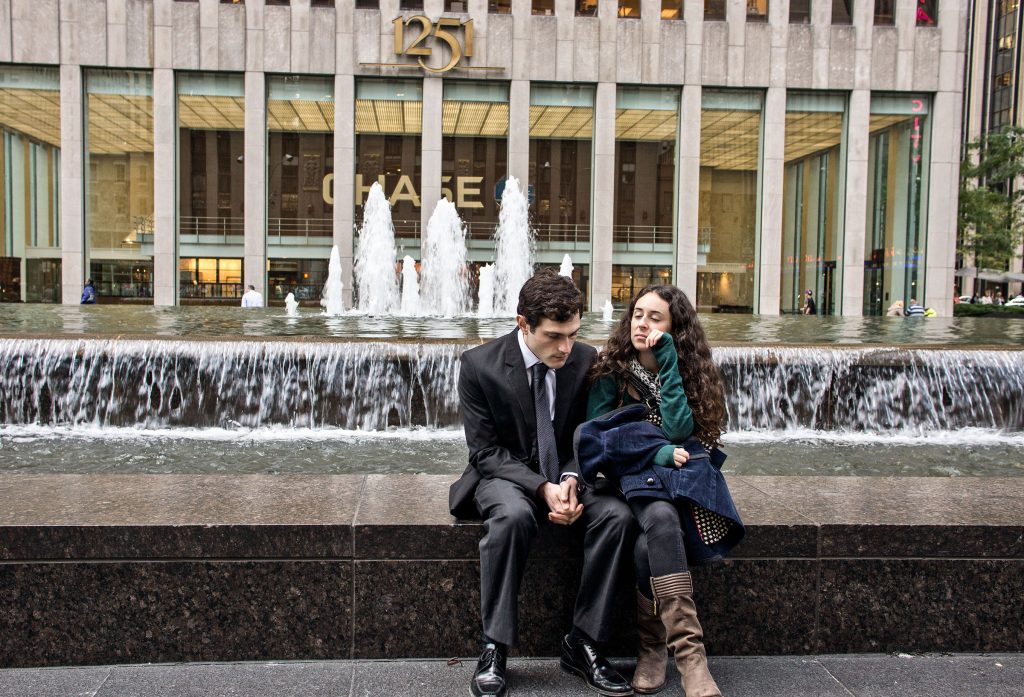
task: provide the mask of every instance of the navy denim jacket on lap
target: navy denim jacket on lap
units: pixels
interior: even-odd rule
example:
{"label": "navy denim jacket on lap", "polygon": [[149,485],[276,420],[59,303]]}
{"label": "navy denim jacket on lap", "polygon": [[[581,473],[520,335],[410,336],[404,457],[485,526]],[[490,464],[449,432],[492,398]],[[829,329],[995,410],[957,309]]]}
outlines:
{"label": "navy denim jacket on lap", "polygon": [[726,455],[716,448],[709,452],[697,438],[690,438],[677,446],[685,448],[691,457],[682,468],[656,466],[655,458],[659,450],[669,443],[660,427],[644,420],[648,409],[640,403],[620,408],[580,425],[575,433],[574,448],[580,474],[584,482],[593,486],[599,473],[618,482],[623,495],[628,499],[641,497],[665,500],[687,501],[733,522],[726,537],[710,546],[702,543],[692,520],[682,520],[686,532],[687,554],[693,564],[724,556],[743,538],[745,531],[720,468]]}

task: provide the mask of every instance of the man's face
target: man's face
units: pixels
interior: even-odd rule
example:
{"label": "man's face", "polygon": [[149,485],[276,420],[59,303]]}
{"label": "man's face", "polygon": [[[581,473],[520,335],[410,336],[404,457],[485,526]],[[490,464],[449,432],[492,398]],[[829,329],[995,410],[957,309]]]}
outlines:
{"label": "man's face", "polygon": [[532,352],[550,369],[557,369],[562,367],[565,363],[577,338],[581,322],[578,314],[564,322],[559,322],[549,319],[541,319],[535,329],[530,329],[524,316],[517,316],[517,323],[523,334],[525,342]]}

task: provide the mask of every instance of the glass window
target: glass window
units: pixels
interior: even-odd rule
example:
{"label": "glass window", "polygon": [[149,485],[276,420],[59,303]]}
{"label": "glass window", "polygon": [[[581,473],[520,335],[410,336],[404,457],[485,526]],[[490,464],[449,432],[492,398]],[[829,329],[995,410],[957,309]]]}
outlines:
{"label": "glass window", "polygon": [[597,4],[598,0],[576,0],[576,7],[575,12],[576,16],[586,16],[597,17]]}
{"label": "glass window", "polygon": [[512,10],[512,0],[488,0],[488,12],[491,14],[511,14]]}
{"label": "glass window", "polygon": [[868,163],[868,189],[864,291],[864,315],[883,315],[894,302],[901,301],[906,305],[912,299],[923,300],[924,288],[925,238],[924,234],[929,163],[929,98],[924,95],[872,95]]}
{"label": "glass window", "polygon": [[423,0],[400,0],[399,6],[400,10],[406,10],[423,11],[424,7]]}
{"label": "glass window", "polygon": [[746,5],[746,16],[748,22],[768,22],[768,0],[747,0]]}
{"label": "glass window", "polygon": [[151,73],[142,71],[88,70],[84,73],[86,108],[86,248],[88,264],[100,301],[152,303],[154,181],[153,170],[153,109]]}
{"label": "glass window", "polygon": [[331,8],[335,7],[335,0],[311,0],[311,7]]}
{"label": "glass window", "polygon": [[790,10],[789,23],[794,24],[806,24],[810,23],[810,0],[790,0]]}
{"label": "glass window", "polygon": [[782,313],[831,315],[837,312],[837,300],[841,294],[843,160],[845,97],[840,94],[790,92],[787,97],[783,215],[781,294]]}
{"label": "glass window", "polygon": [[661,19],[666,20],[679,20],[683,19],[682,4],[682,0],[661,0]]}
{"label": "glass window", "polygon": [[209,258],[179,257],[180,301],[183,305],[207,304],[236,305],[242,294],[242,282],[243,262],[242,258]]}
{"label": "glass window", "polygon": [[633,296],[641,289],[648,285],[655,284],[667,284],[672,283],[672,266],[640,265],[625,265],[613,264],[612,271],[611,293],[613,305],[618,308],[627,307]]}
{"label": "glass window", "polygon": [[[267,253],[270,271],[276,271],[274,283],[268,283],[267,302],[283,302],[289,292],[299,295],[312,293],[301,276],[298,267],[290,263],[295,260],[328,260],[333,243],[334,115],[334,80],[325,76],[271,76],[268,81],[267,120]],[[274,263],[288,259],[287,268],[295,268],[292,275],[283,273],[284,266]]]}
{"label": "glass window", "polygon": [[265,6],[290,6],[290,0],[265,0]]}
{"label": "glass window", "polygon": [[588,257],[590,252],[590,238],[594,87],[587,85],[549,84],[533,83],[531,87],[529,181],[532,198],[530,208],[537,236],[537,258],[541,261],[558,262],[566,252],[574,259]]}
{"label": "glass window", "polygon": [[874,18],[873,23],[877,26],[894,24],[894,10],[895,0],[874,0],[875,4],[874,9]]}
{"label": "glass window", "polygon": [[531,0],[531,11],[533,15],[554,15],[555,9],[555,5],[554,0]]}
{"label": "glass window", "polygon": [[832,0],[832,25],[848,25],[852,24],[852,4],[853,0]]}
{"label": "glass window", "polygon": [[618,16],[621,18],[641,18],[641,4],[640,0],[618,0]]}
{"label": "glass window", "polygon": [[699,188],[697,287],[697,308],[703,311],[752,313],[754,304],[757,232],[758,224],[758,187],[760,163],[762,94],[758,92],[704,89],[702,97],[701,135],[701,160]]}
{"label": "glass window", "polygon": [[645,88],[619,87],[617,93],[615,164],[615,196],[613,238],[617,251],[624,253],[643,248],[648,259],[655,255],[661,265],[671,267],[674,262],[673,246],[675,226],[676,177],[675,160],[680,92],[674,88]]}
{"label": "glass window", "polygon": [[726,21],[726,0],[704,0],[704,21]]}
{"label": "glass window", "polygon": [[57,69],[20,66],[0,66],[0,206],[0,302],[44,302],[57,303],[61,301],[61,246],[59,221],[60,161],[60,108],[59,73]]}
{"label": "glass window", "polygon": [[[178,136],[178,217],[179,223],[178,258],[205,258],[215,264],[218,257],[244,257],[244,78],[238,74],[180,73],[177,78]],[[179,276],[179,297],[197,300],[241,297],[241,288],[219,284],[214,271],[213,280],[202,281],[183,272]],[[199,282],[215,284],[207,288],[196,287]]]}
{"label": "glass window", "polygon": [[397,243],[401,249],[412,246],[415,250],[402,251],[418,258],[421,200],[419,194],[421,182],[422,82],[418,80],[375,80],[367,78],[356,82],[355,124],[356,140],[355,215],[357,229],[362,220],[362,207],[374,182],[380,183],[392,206],[392,216]]}
{"label": "glass window", "polygon": [[445,7],[445,12],[462,13],[467,12],[467,0],[445,0],[444,9]]}
{"label": "glass window", "polygon": [[[498,207],[497,191],[502,187],[507,170],[507,141],[509,120],[508,83],[454,81],[445,81],[442,123],[442,194],[454,203],[466,227],[469,239],[488,240],[493,236],[498,220]],[[485,257],[488,262],[491,258],[489,248]]]}
{"label": "glass window", "polygon": [[938,0],[917,0],[916,13],[916,26],[935,26],[937,23]]}
{"label": "glass window", "polygon": [[355,0],[355,9],[364,9],[379,10],[379,0]]}

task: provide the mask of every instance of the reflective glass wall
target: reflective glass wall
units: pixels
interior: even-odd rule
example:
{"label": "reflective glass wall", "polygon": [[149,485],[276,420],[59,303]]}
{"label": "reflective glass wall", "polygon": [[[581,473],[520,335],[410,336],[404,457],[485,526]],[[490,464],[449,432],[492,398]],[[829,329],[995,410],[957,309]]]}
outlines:
{"label": "reflective glass wall", "polygon": [[507,169],[507,143],[509,120],[508,87],[506,83],[463,82],[445,80],[442,123],[442,194],[454,203],[467,228],[469,239],[486,240],[492,236],[498,221],[499,200],[496,196],[502,189]]}
{"label": "reflective glass wall", "polygon": [[841,295],[842,214],[844,159],[844,120],[846,97],[839,94],[790,92],[787,96],[781,286],[781,312],[786,313],[811,312],[830,316],[838,311],[837,302]]}
{"label": "reflective glass wall", "polygon": [[242,294],[244,244],[244,77],[234,74],[182,73],[177,75],[179,212],[178,221],[179,301],[184,304],[236,303]]}
{"label": "reflective glass wall", "polygon": [[701,132],[701,159],[699,191],[697,282],[697,303],[699,311],[752,313],[754,308],[757,231],[759,222],[758,199],[762,119],[762,94],[758,92],[704,89],[702,97]]}
{"label": "reflective glass wall", "polygon": [[309,76],[273,76],[268,79],[267,124],[267,210],[268,302],[283,302],[289,292],[298,300],[318,298],[327,276],[327,266],[333,241],[334,106],[334,82],[332,78]]}
{"label": "reflective glass wall", "polygon": [[0,302],[61,302],[61,263],[59,216],[60,158],[60,107],[59,74],[56,68],[1,66],[0,71],[0,207]]}
{"label": "reflective glass wall", "polygon": [[[613,235],[614,251],[618,258],[635,253],[643,253],[645,264],[614,266],[612,276],[612,301],[617,305],[628,304],[635,279],[652,277],[661,282],[671,282],[671,270],[674,260],[676,181],[675,161],[680,91],[675,88],[641,88],[620,86],[617,91],[615,162],[615,193]],[[662,277],[666,267],[669,273]]]}
{"label": "reflective glass wall", "polygon": [[[569,254],[575,267],[574,277],[579,284],[589,273],[582,260],[590,257],[590,244],[593,137],[594,86],[532,83],[531,87],[529,169],[531,196],[530,210],[537,237],[538,259],[554,262]],[[580,286],[586,298],[587,288]]]}
{"label": "reflective glass wall", "polygon": [[409,253],[418,258],[421,201],[419,192],[421,184],[422,85],[421,80],[375,79],[361,79],[356,81],[355,126],[356,159],[355,178],[355,217],[357,228],[361,223],[363,206],[373,183],[379,182],[391,204],[397,244],[402,255],[410,247]]}
{"label": "reflective glass wall", "polygon": [[129,302],[152,303],[152,246],[154,201],[152,76],[148,71],[84,70],[85,101],[86,181],[86,241],[87,267],[96,289],[99,302]]}
{"label": "reflective glass wall", "polygon": [[924,301],[925,223],[929,158],[929,98],[925,95],[872,95],[868,168],[868,189],[864,294],[864,315],[883,315],[896,300],[907,304],[912,299]]}

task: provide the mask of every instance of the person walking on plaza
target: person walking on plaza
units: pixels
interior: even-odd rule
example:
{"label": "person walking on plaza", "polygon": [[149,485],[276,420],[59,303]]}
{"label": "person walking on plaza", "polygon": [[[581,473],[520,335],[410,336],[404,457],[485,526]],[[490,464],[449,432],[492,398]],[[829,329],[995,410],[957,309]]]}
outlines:
{"label": "person walking on plaza", "polygon": [[[519,640],[519,595],[530,547],[542,521],[574,527],[582,537],[583,563],[571,630],[561,642],[561,669],[582,677],[589,687],[607,696],[633,695],[631,685],[602,657],[601,644],[610,638],[612,612],[622,564],[628,564],[635,538],[632,514],[613,486],[579,488],[572,455],[574,430],[584,419],[586,404],[586,377],[596,354],[595,348],[577,342],[582,310],[582,295],[570,279],[545,270],[527,280],[519,295],[515,331],[462,354],[458,387],[470,460],[463,475],[450,488],[449,511],[459,518],[483,517],[485,533],[479,544],[481,584],[482,652],[470,685],[474,697],[502,697],[507,694],[506,663],[508,650]],[[541,599],[526,597],[526,603],[540,603]]]}
{"label": "person walking on plaza", "polygon": [[255,285],[249,284],[246,293],[242,296],[241,307],[246,308],[258,308],[264,306],[264,300],[262,294],[255,290]]}
{"label": "person walking on plaza", "polygon": [[807,315],[816,315],[817,311],[816,304],[813,296],[813,292],[811,289],[807,289],[805,293],[805,301],[802,310],[802,314]]}
{"label": "person walking on plaza", "polygon": [[910,302],[906,310],[906,317],[923,317],[925,314],[925,308],[919,304],[915,298],[911,298]]}
{"label": "person walking on plaza", "polygon": [[[726,413],[723,382],[693,304],[679,288],[671,285],[652,285],[639,290],[591,371],[592,386],[587,406],[588,420],[577,437],[578,466],[586,482],[591,476],[592,459],[601,460],[601,471],[619,483],[641,528],[634,554],[637,583],[637,623],[640,645],[633,685],[639,695],[660,692],[666,680],[667,649],[673,653],[686,697],[721,697],[721,693],[708,668],[702,630],[694,601],[690,565],[718,560],[744,536],[743,527],[718,467],[711,464],[724,428]],[[687,524],[695,518],[707,527],[712,519],[721,523],[722,536],[713,540]],[[646,413],[639,423],[618,423],[634,410]],[[602,429],[595,448],[588,439],[592,428]],[[622,435],[611,435],[612,428],[628,428]]]}
{"label": "person walking on plaza", "polygon": [[902,300],[897,300],[891,304],[886,313],[886,317],[900,317],[904,316],[904,304]]}
{"label": "person walking on plaza", "polygon": [[83,290],[80,302],[80,304],[97,304],[97,296],[92,279],[88,279],[85,284]]}

